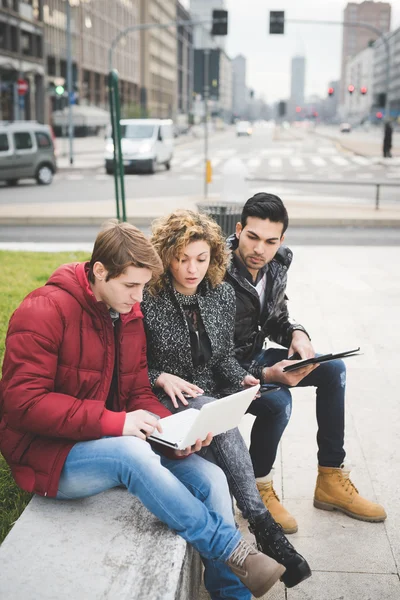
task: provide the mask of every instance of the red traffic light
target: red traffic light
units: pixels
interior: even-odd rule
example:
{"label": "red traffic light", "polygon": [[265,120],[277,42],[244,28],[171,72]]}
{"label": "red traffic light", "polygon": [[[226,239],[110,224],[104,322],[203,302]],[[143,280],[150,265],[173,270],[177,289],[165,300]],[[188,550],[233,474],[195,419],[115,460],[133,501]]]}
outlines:
{"label": "red traffic light", "polygon": [[295,110],[297,112],[295,113],[300,113],[302,109],[300,106],[297,106]]}
{"label": "red traffic light", "polygon": [[379,111],[376,114],[376,118],[378,119],[382,119],[383,117],[383,113]]}
{"label": "red traffic light", "polygon": [[355,90],[355,86],[351,84],[350,84],[347,89],[348,89],[348,91],[351,95]]}
{"label": "red traffic light", "polygon": [[331,96],[334,94],[334,89],[333,87],[329,87],[328,90],[328,95]]}
{"label": "red traffic light", "polygon": [[364,95],[367,93],[367,87],[364,86],[360,88],[360,92],[363,96]]}

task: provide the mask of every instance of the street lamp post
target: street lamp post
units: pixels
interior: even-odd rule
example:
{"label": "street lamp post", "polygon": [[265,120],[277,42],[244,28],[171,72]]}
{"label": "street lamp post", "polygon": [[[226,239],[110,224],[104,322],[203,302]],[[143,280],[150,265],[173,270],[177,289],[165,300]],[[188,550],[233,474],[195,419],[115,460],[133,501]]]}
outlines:
{"label": "street lamp post", "polygon": [[68,105],[68,125],[69,147],[69,161],[72,166],[73,164],[73,137],[74,133],[73,128],[73,116],[72,111],[73,99],[72,54],[71,25],[71,9],[70,0],[66,0],[67,32],[67,83]]}

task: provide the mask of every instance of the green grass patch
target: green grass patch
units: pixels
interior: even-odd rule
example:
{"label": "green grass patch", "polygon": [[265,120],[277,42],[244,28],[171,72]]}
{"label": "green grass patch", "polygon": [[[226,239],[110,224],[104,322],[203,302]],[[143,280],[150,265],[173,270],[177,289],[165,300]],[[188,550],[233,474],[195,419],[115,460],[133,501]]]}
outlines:
{"label": "green grass patch", "polygon": [[[4,355],[6,334],[9,320],[13,312],[29,292],[43,285],[55,269],[62,264],[88,259],[88,254],[80,252],[46,253],[16,252],[0,251],[1,276],[0,281],[0,364],[2,364]],[[7,465],[0,453],[0,544],[29,501],[31,496],[17,487],[12,478]]]}

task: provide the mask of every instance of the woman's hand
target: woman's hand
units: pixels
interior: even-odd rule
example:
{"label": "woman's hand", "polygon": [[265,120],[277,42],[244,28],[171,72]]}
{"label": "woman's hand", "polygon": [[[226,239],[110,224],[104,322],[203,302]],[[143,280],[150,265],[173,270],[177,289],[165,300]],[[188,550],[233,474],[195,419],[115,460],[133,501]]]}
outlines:
{"label": "woman's hand", "polygon": [[252,386],[256,385],[260,383],[260,380],[249,374],[245,376],[245,377],[241,383],[242,386]]}
{"label": "woman's hand", "polygon": [[184,406],[188,405],[186,398],[193,398],[204,393],[202,389],[195,385],[188,382],[181,378],[169,373],[162,373],[155,382],[155,387],[161,387],[171,399],[174,407],[178,408],[177,397]]}
{"label": "woman's hand", "polygon": [[176,456],[180,457],[184,456],[188,456],[193,453],[200,451],[202,447],[205,447],[210,445],[213,438],[213,437],[212,433],[208,433],[206,439],[202,441],[203,440],[198,439],[194,445],[183,450],[176,450],[175,452]]}

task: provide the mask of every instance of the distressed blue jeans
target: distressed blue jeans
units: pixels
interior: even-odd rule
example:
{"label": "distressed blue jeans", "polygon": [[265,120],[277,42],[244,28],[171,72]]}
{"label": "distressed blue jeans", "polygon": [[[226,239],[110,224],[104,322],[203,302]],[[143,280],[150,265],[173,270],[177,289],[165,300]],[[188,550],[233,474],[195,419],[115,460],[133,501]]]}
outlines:
{"label": "distressed blue jeans", "polygon": [[125,436],[121,437],[111,437],[76,443],[69,453],[62,472],[57,495],[58,499],[74,499],[92,496],[114,487],[124,486],[133,495],[137,497],[149,511],[196,548],[202,557],[205,567],[205,585],[212,599],[250,600],[251,594],[224,562],[236,547],[241,538],[233,518],[227,481],[222,471],[215,465],[196,455],[192,455],[182,460],[172,460],[153,450],[149,443],[136,437]]}
{"label": "distressed blue jeans", "polygon": [[[253,524],[261,520],[267,513],[265,506],[262,501],[256,485],[252,462],[245,442],[238,429],[234,428],[224,433],[215,436],[210,446],[202,451],[204,456],[209,460],[214,460],[225,473],[231,491],[244,518],[249,520]],[[170,411],[174,413],[191,408],[199,409],[205,404],[215,401],[213,397],[203,395],[189,400],[189,406],[182,405],[178,400],[178,408],[174,407],[169,397],[162,397],[161,401]]]}
{"label": "distressed blue jeans", "polygon": [[[317,433],[318,455],[318,465],[328,467],[337,467],[341,465],[345,457],[344,444],[344,429],[345,423],[344,412],[346,374],[345,363],[341,360],[335,360],[330,362],[323,363],[298,383],[297,387],[316,386],[316,414],[318,429]],[[289,388],[280,384],[280,390],[266,394],[261,394],[260,398],[255,399],[249,407],[248,412],[256,416],[251,433],[251,440],[250,453],[256,478],[269,475],[275,461],[279,442],[291,416],[292,404],[292,398]],[[288,358],[288,351],[284,349],[271,348],[258,353],[253,359],[258,365],[268,367]]]}

